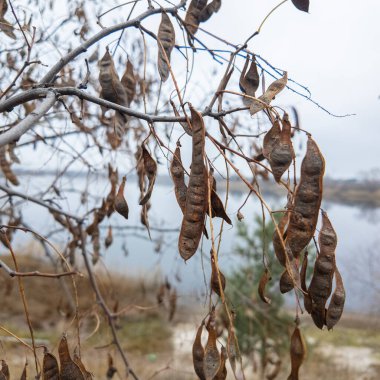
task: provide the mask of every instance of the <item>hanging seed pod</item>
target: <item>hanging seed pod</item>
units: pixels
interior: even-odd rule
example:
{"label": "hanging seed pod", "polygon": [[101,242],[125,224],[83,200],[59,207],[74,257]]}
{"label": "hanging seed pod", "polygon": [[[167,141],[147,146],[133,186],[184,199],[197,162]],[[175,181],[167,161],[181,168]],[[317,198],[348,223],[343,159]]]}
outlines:
{"label": "hanging seed pod", "polygon": [[[260,80],[256,63],[254,55],[251,62],[249,54],[247,56],[246,61],[241,74],[239,84],[241,91],[246,94],[250,96],[255,97],[255,95],[260,83]],[[242,98],[245,105],[250,105],[253,99]],[[248,67],[250,60],[251,64],[248,70]]]}
{"label": "hanging seed pod", "polygon": [[269,159],[275,147],[279,142],[281,133],[281,129],[279,120],[277,119],[276,119],[271,128],[266,134],[264,137],[263,142],[263,148],[262,153],[266,159],[270,160]]}
{"label": "hanging seed pod", "polygon": [[112,227],[110,226],[109,225],[107,236],[105,240],[105,246],[107,250],[112,244],[113,242],[113,240]]}
{"label": "hanging seed pod", "polygon": [[172,321],[174,317],[176,311],[177,301],[177,293],[175,289],[174,289],[170,292],[169,299],[169,321]]}
{"label": "hanging seed pod", "polygon": [[221,362],[220,367],[218,372],[214,378],[214,380],[225,380],[227,376],[226,362],[227,356],[227,352],[225,347],[223,345],[221,348]]}
{"label": "hanging seed pod", "polygon": [[[221,218],[229,224],[232,225],[231,219],[228,216],[225,210],[223,203],[219,197],[216,192],[216,181],[213,175],[213,169],[210,169],[209,178],[209,188],[211,191],[211,207],[212,217],[217,217]],[[209,216],[209,207],[207,207],[207,213]]]}
{"label": "hanging seed pod", "polygon": [[252,101],[250,108],[250,114],[253,115],[262,110],[267,106],[265,105],[270,105],[271,101],[286,87],[288,78],[287,76],[287,72],[285,72],[284,76],[281,78],[277,80],[272,83],[271,84],[265,92],[264,94],[259,97],[259,101],[255,100]]}
{"label": "hanging seed pod", "polygon": [[55,356],[50,353],[45,349],[44,357],[43,359],[42,380],[60,380],[58,362]]}
{"label": "hanging seed pod", "polygon": [[152,158],[145,146],[143,143],[142,148],[142,156],[144,168],[144,172],[147,178],[149,183],[147,191],[143,197],[140,201],[139,205],[144,205],[147,203],[151,196],[156,178],[157,172],[157,165],[156,161]]}
{"label": "hanging seed pod", "polygon": [[324,158],[314,140],[309,135],[307,146],[307,150],[301,166],[301,175],[300,182],[295,192],[294,199],[294,203],[290,217],[289,225],[287,231],[287,238],[286,243],[293,255],[297,259],[302,251],[308,244],[314,235],[318,219],[319,209],[322,201],[323,183],[323,178],[325,166]]}
{"label": "hanging seed pod", "polygon": [[218,12],[220,10],[222,3],[222,1],[220,0],[212,0],[207,6],[203,8],[199,15],[198,20],[200,22],[206,22],[213,14]]}
{"label": "hanging seed pod", "polygon": [[127,202],[124,196],[124,192],[126,180],[126,176],[123,176],[121,185],[120,186],[115,199],[114,207],[116,211],[126,219],[128,219],[129,209]]}
{"label": "hanging seed pod", "polygon": [[306,284],[306,280],[308,261],[308,251],[306,250],[304,254],[300,275],[301,279],[301,288],[305,293],[303,294],[304,298],[304,306],[307,312],[310,314],[312,309],[312,303],[311,298],[308,292],[308,289]]}
{"label": "hanging seed pod", "polygon": [[296,326],[292,335],[291,340],[290,348],[291,364],[291,372],[287,380],[299,380],[299,370],[306,356],[306,346],[302,335],[300,329]]}
{"label": "hanging seed pod", "polygon": [[265,289],[267,284],[271,279],[270,273],[268,269],[266,267],[265,270],[261,277],[259,284],[258,291],[260,297],[263,302],[269,304],[271,303],[271,300],[267,297],[265,295]]}
{"label": "hanging seed pod", "polygon": [[11,164],[8,161],[6,157],[6,147],[4,147],[6,146],[0,147],[0,167],[6,179],[14,185],[18,187],[19,183],[18,179],[14,173],[11,168]]}
{"label": "hanging seed pod", "polygon": [[208,334],[208,338],[207,343],[205,348],[204,359],[203,367],[205,376],[205,380],[213,380],[219,370],[221,363],[221,358],[216,344],[217,336],[215,325],[215,310],[213,310],[210,315],[210,318],[207,325]]}
{"label": "hanging seed pod", "polygon": [[187,30],[193,35],[195,35],[198,30],[198,29],[200,22],[199,18],[202,11],[206,6],[207,4],[207,0],[192,0],[190,4],[187,12],[185,18],[185,22]]}
{"label": "hanging seed pod", "polygon": [[60,380],[85,380],[85,377],[77,364],[72,360],[70,355],[66,337],[67,336],[63,335],[58,348],[60,364],[61,369],[60,374]]}
{"label": "hanging seed pod", "polygon": [[76,351],[74,353],[74,361],[80,369],[85,379],[86,380],[92,380],[93,378],[92,374],[86,370],[86,369],[82,361],[80,356],[78,355]]}
{"label": "hanging seed pod", "polygon": [[206,170],[204,160],[205,136],[205,128],[202,116],[190,105],[192,120],[193,133],[192,140],[192,159],[191,170],[187,192],[185,210],[180,233],[178,245],[180,254],[184,260],[190,259],[197,250],[204,226],[204,222],[208,201],[207,171]]}
{"label": "hanging seed pod", "polygon": [[170,56],[175,44],[175,33],[174,28],[168,15],[163,11],[161,21],[158,32],[157,38],[158,46],[158,70],[162,81],[164,82],[168,79],[170,72]]}
{"label": "hanging seed pod", "polygon": [[345,301],[345,291],[342,278],[337,268],[335,268],[335,278],[336,286],[326,313],[326,325],[329,331],[337,324],[341,317],[343,312]]}
{"label": "hanging seed pod", "polygon": [[201,325],[198,329],[195,340],[193,344],[192,351],[193,360],[193,364],[195,372],[199,378],[201,380],[205,380],[205,376],[203,367],[204,361],[204,349],[202,345],[201,339],[203,328],[203,321]]}
{"label": "hanging seed pod", "polygon": [[211,252],[211,264],[212,268],[211,281],[211,287],[214,292],[220,297],[221,297],[221,291],[219,281],[219,277],[220,275],[221,284],[223,293],[226,285],[226,280],[224,275],[219,269],[219,276],[218,277],[218,272],[212,251]]}
{"label": "hanging seed pod", "polygon": [[121,80],[121,82],[125,90],[127,98],[127,106],[131,106],[130,105],[134,99],[136,94],[136,88],[137,82],[136,78],[134,74],[134,69],[132,64],[130,60],[128,59],[126,67],[126,69]]}
{"label": "hanging seed pod", "polygon": [[92,242],[93,250],[92,261],[93,265],[96,265],[100,258],[100,247],[101,249],[100,242],[100,235],[99,226],[97,226],[92,235]]}
{"label": "hanging seed pod", "polygon": [[309,10],[310,1],[308,0],[292,0],[293,5],[298,9],[305,12],[308,12]]}
{"label": "hanging seed pod", "polygon": [[335,261],[335,251],[337,244],[337,236],[326,213],[322,211],[322,226],[319,235],[319,244],[320,252],[316,260],[312,277],[309,288],[309,293],[312,300],[312,308],[311,315],[316,326],[321,329],[325,323],[325,305],[332,292],[333,279],[336,266]]}
{"label": "hanging seed pod", "polygon": [[2,375],[4,380],[8,380],[10,379],[10,375],[9,368],[5,360],[1,360],[1,364],[0,379]]}
{"label": "hanging seed pod", "polygon": [[20,380],[27,380],[27,367],[28,363],[26,362],[24,366],[24,367]]}
{"label": "hanging seed pod", "polygon": [[186,196],[187,191],[187,187],[185,183],[184,170],[182,163],[181,157],[180,146],[177,146],[175,151],[173,157],[170,167],[170,172],[174,183],[176,199],[183,213],[185,212]]}

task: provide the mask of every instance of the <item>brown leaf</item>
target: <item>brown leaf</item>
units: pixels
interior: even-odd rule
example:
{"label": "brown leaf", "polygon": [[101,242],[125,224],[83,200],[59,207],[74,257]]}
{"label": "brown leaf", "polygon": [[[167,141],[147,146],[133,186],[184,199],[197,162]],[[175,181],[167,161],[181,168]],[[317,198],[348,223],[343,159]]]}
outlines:
{"label": "brown leaf", "polygon": [[43,367],[42,372],[43,380],[60,380],[59,369],[58,362],[55,356],[50,353],[46,351],[45,350],[43,361]]}
{"label": "brown leaf", "polygon": [[291,338],[290,348],[291,364],[291,373],[287,380],[299,380],[299,370],[306,356],[306,346],[302,335],[300,330],[297,325],[295,328]]}
{"label": "brown leaf", "polygon": [[187,12],[185,18],[185,23],[188,30],[192,35],[195,35],[198,29],[200,22],[199,18],[202,11],[206,6],[207,4],[207,0],[192,0],[190,4]]}
{"label": "brown leaf", "polygon": [[[254,55],[252,58],[252,62],[249,55],[247,55],[246,61],[243,69],[241,73],[239,84],[241,91],[250,96],[255,97],[256,92],[259,86],[260,80]],[[250,105],[252,101],[251,99],[243,98],[244,104]],[[251,64],[248,70],[248,67],[250,60]]]}
{"label": "brown leaf", "polygon": [[60,380],[84,380],[86,379],[79,366],[72,360],[70,355],[66,337],[67,336],[63,335],[58,348],[60,364],[61,369],[60,374]]}
{"label": "brown leaf", "polygon": [[174,47],[175,43],[175,33],[174,28],[168,15],[164,12],[162,12],[162,17],[158,32],[158,40],[157,38],[158,46],[158,70],[162,81],[164,82],[168,79],[170,72],[170,61],[171,53]]}
{"label": "brown leaf", "polygon": [[126,69],[121,80],[121,82],[125,90],[127,98],[127,105],[129,106],[132,102],[133,101],[136,94],[136,88],[137,82],[136,78],[134,74],[134,69],[132,64],[130,60],[128,59],[126,67]]}
{"label": "brown leaf", "polygon": [[292,0],[292,2],[296,8],[302,11],[307,12],[309,11],[310,0]]}
{"label": "brown leaf", "polygon": [[337,324],[341,317],[343,312],[345,301],[345,291],[342,278],[337,268],[335,268],[335,278],[336,286],[326,313],[326,325],[329,331]]}
{"label": "brown leaf", "polygon": [[157,172],[157,164],[148,151],[143,143],[142,148],[142,158],[144,170],[144,174],[145,174],[149,182],[147,191],[140,201],[139,205],[145,205],[149,200],[151,196],[156,178]]}
{"label": "brown leaf", "polygon": [[271,277],[268,269],[265,269],[264,273],[262,275],[259,283],[258,292],[261,299],[264,303],[270,304],[271,302],[271,300],[267,297],[265,295],[265,288],[267,284],[271,279]]}
{"label": "brown leaf", "polygon": [[126,176],[123,176],[121,185],[120,186],[116,196],[114,206],[116,211],[126,219],[128,219],[129,209],[127,202],[124,196],[124,192],[126,180]]}
{"label": "brown leaf", "polygon": [[199,378],[201,380],[205,380],[204,367],[203,369],[204,361],[204,349],[202,345],[201,339],[203,328],[203,322],[199,328],[198,328],[195,340],[193,344],[192,351],[193,360],[193,364],[195,372]]}

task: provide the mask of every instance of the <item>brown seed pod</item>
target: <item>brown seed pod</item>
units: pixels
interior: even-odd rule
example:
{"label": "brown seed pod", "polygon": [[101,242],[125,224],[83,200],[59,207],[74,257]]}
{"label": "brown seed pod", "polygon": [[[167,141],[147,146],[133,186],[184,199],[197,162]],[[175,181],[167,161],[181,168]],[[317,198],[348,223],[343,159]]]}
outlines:
{"label": "brown seed pod", "polygon": [[162,81],[164,82],[168,79],[170,72],[170,56],[175,44],[175,33],[174,28],[168,15],[164,12],[162,12],[162,17],[158,32],[157,38],[158,46],[158,70]]}
{"label": "brown seed pod", "polygon": [[221,358],[216,344],[217,336],[215,325],[215,310],[213,310],[210,315],[210,317],[207,326],[208,334],[208,338],[204,354],[204,360],[203,367],[205,376],[205,380],[211,380],[215,377],[219,370],[221,363]]}
{"label": "brown seed pod", "polygon": [[195,35],[198,29],[200,22],[199,18],[202,11],[205,8],[207,4],[207,0],[192,0],[190,4],[187,12],[185,18],[185,23],[188,31],[193,35]]}
{"label": "brown seed pod", "polygon": [[300,10],[306,12],[310,11],[309,10],[310,0],[291,0],[295,7]]}
{"label": "brown seed pod", "polygon": [[201,339],[203,328],[203,321],[197,331],[196,337],[192,348],[193,364],[195,372],[196,373],[200,380],[205,380],[205,376],[203,367],[204,361],[204,349],[202,345]]}
{"label": "brown seed pod", "polygon": [[287,231],[287,236],[286,245],[292,253],[295,258],[298,258],[301,252],[307,245],[313,237],[318,219],[319,209],[322,201],[323,183],[323,178],[325,166],[324,159],[317,145],[309,135],[307,146],[307,150],[301,166],[301,175],[300,182],[295,192],[294,201]]}
{"label": "brown seed pod", "polygon": [[124,196],[124,192],[126,180],[126,176],[123,176],[121,185],[120,186],[116,195],[114,205],[115,210],[126,219],[128,219],[129,209],[127,202]]}
{"label": "brown seed pod", "polygon": [[[231,219],[228,216],[225,210],[224,205],[222,201],[217,194],[216,181],[213,175],[213,169],[210,169],[209,178],[209,188],[211,191],[211,207],[212,217],[217,217],[221,218],[229,224],[232,225]],[[207,213],[209,216],[209,207],[207,207]]]}
{"label": "brown seed pod", "polygon": [[[277,229],[274,230],[273,239],[273,245],[276,256],[281,265],[285,267],[286,265],[286,258],[284,248],[282,244],[281,245],[281,240],[278,234]],[[284,241],[285,241],[285,239],[284,235],[287,225],[289,221],[289,212],[286,212],[281,218],[278,224],[278,229]]]}
{"label": "brown seed pod", "polygon": [[202,116],[190,105],[192,120],[193,133],[192,140],[192,161],[191,170],[186,198],[185,210],[180,233],[178,246],[181,256],[186,260],[190,259],[197,250],[204,226],[204,222],[208,201],[207,173],[204,162],[205,134],[205,128]]}
{"label": "brown seed pod", "polygon": [[227,376],[226,362],[227,356],[227,352],[225,347],[223,345],[221,348],[221,362],[219,370],[213,380],[225,380]]}
{"label": "brown seed pod", "polygon": [[107,236],[105,239],[105,245],[106,249],[110,247],[112,245],[113,241],[112,227],[110,226],[109,225]]}
{"label": "brown seed pod", "polygon": [[[273,148],[266,158],[268,158],[269,163],[273,172],[273,175],[276,181],[276,182],[280,182],[282,176],[289,168],[292,162],[295,155],[294,154],[293,146],[291,140],[291,126],[289,122],[288,116],[285,112],[282,122],[283,127]],[[264,154],[264,148],[263,151]]]}
{"label": "brown seed pod", "polygon": [[[221,297],[221,292],[219,283],[218,270],[216,267],[216,264],[211,250],[211,265],[212,269],[211,280],[211,287],[214,292],[220,297]],[[226,280],[224,275],[219,269],[219,274],[223,291],[224,291],[226,284]]]}
{"label": "brown seed pod", "polygon": [[180,146],[177,146],[175,151],[173,157],[170,167],[170,172],[174,183],[176,199],[183,213],[185,212],[186,199],[187,187],[185,183],[184,170],[181,157]]}
{"label": "brown seed pod", "polygon": [[264,109],[267,104],[268,106],[271,102],[286,86],[288,78],[287,76],[287,72],[285,72],[283,77],[277,80],[272,83],[271,84],[265,92],[265,93],[258,98],[260,100],[253,100],[250,107],[250,114],[253,115],[260,111]]}
{"label": "brown seed pod", "polygon": [[43,361],[42,378],[44,380],[60,380],[58,361],[54,355],[50,353],[45,350]]}
{"label": "brown seed pod", "polygon": [[28,363],[26,362],[24,366],[24,367],[20,380],[27,380],[27,367]]}
{"label": "brown seed pod", "polygon": [[0,167],[6,179],[12,183],[14,185],[18,187],[19,183],[18,179],[14,173],[11,168],[11,164],[8,161],[6,157],[6,146],[2,146],[4,147],[0,147]]}
{"label": "brown seed pod", "polygon": [[299,370],[306,356],[306,346],[302,335],[300,329],[296,326],[292,335],[291,340],[290,348],[291,364],[291,372],[287,380],[299,380]]}
{"label": "brown seed pod", "polygon": [[148,151],[143,143],[142,148],[142,159],[144,170],[144,174],[147,178],[149,183],[148,188],[145,194],[140,201],[139,205],[145,205],[149,200],[151,196],[155,182],[157,173],[157,164],[155,160],[153,159]]}
{"label": "brown seed pod", "polygon": [[136,88],[137,82],[136,78],[134,74],[134,69],[132,64],[130,60],[128,59],[125,72],[124,73],[121,79],[121,82],[125,90],[127,98],[127,105],[129,106],[132,102],[133,101],[136,94]]}
{"label": "brown seed pod", "polygon": [[337,268],[335,268],[335,280],[336,284],[334,292],[330,301],[330,303],[326,313],[326,325],[329,331],[337,324],[340,319],[343,312],[345,301],[345,291],[342,278]]}
{"label": "brown seed pod", "polygon": [[336,266],[335,259],[335,251],[337,244],[337,236],[326,213],[322,211],[322,226],[319,235],[319,244],[320,252],[316,260],[313,274],[309,288],[309,293],[312,300],[312,308],[311,315],[316,326],[322,329],[325,322],[325,305],[332,292],[333,279]]}
{"label": "brown seed pod", "polygon": [[[0,379],[2,380],[8,380],[10,379],[10,375],[9,368],[5,360],[1,360],[1,364]],[[1,379],[1,375],[4,378],[2,379]]]}
{"label": "brown seed pod", "polygon": [[67,340],[65,335],[63,335],[58,348],[60,364],[61,369],[60,374],[60,380],[85,380],[85,377],[80,368],[71,358],[68,347]]}
{"label": "brown seed pod", "polygon": [[92,380],[93,377],[91,373],[89,372],[88,372],[83,363],[80,356],[78,355],[76,351],[74,353],[74,361],[80,369],[82,373],[84,376],[85,380]]}
{"label": "brown seed pod", "polygon": [[271,279],[270,273],[268,269],[266,267],[265,270],[261,277],[259,284],[258,291],[260,297],[263,302],[269,304],[271,303],[271,300],[267,297],[265,295],[265,288],[267,284]]}
{"label": "brown seed pod", "polygon": [[262,153],[266,159],[270,160],[269,159],[275,147],[279,142],[281,134],[281,130],[280,123],[278,119],[276,119],[273,124],[271,128],[266,134],[264,137],[263,142],[263,148]]}
{"label": "brown seed pod", "polygon": [[308,290],[306,282],[307,269],[308,263],[308,251],[306,250],[304,254],[304,258],[303,258],[301,270],[300,274],[301,282],[301,288],[305,293],[303,294],[304,298],[304,306],[306,310],[309,314],[311,313],[312,303],[310,295],[308,294]]}
{"label": "brown seed pod", "polygon": [[[239,84],[241,91],[250,96],[255,97],[256,92],[259,86],[260,80],[256,63],[254,55],[252,58],[252,62],[249,55],[247,55],[246,61],[243,69],[241,73]],[[243,98],[244,104],[250,105],[252,101],[251,99]],[[248,70],[248,67],[250,60],[251,64]]]}
{"label": "brown seed pod", "polygon": [[222,3],[222,1],[220,0],[212,0],[207,6],[203,8],[199,15],[198,20],[200,22],[206,22],[213,14],[218,12],[220,10]]}

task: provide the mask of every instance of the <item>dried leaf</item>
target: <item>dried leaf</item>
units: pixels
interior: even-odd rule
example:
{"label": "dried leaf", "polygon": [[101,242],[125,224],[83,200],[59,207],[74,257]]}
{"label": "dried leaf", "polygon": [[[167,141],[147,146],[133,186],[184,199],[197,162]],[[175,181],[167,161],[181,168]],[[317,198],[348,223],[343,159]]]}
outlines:
{"label": "dried leaf", "polygon": [[183,213],[185,212],[186,199],[187,187],[185,183],[184,170],[181,157],[180,147],[178,145],[175,151],[173,157],[170,167],[170,172],[174,183],[176,199]]}
{"label": "dried leaf", "polygon": [[309,11],[310,0],[292,0],[292,2],[296,8],[302,11],[307,12]]}
{"label": "dried leaf", "polygon": [[43,361],[43,368],[42,372],[43,380],[60,380],[59,369],[58,362],[55,356],[50,353],[46,351],[45,350]]}
{"label": "dried leaf", "polygon": [[14,173],[11,168],[11,164],[8,161],[6,157],[6,147],[4,147],[6,146],[0,147],[0,167],[6,179],[12,183],[14,185],[18,187],[19,183],[18,179]]}
{"label": "dried leaf", "polygon": [[[1,360],[1,364],[0,379],[3,380],[8,380],[10,379],[10,375],[9,368],[5,360]],[[1,377],[2,375],[3,379],[1,379]]]}
{"label": "dried leaf", "polygon": [[192,351],[193,360],[193,364],[195,372],[199,378],[201,380],[205,380],[204,367],[203,369],[204,359],[204,349],[202,345],[201,339],[203,328],[203,322],[199,328],[198,328],[195,340],[193,344]]}
{"label": "dried leaf", "polygon": [[329,331],[337,324],[340,319],[343,312],[345,301],[345,291],[342,278],[337,268],[335,268],[335,278],[336,286],[326,313],[326,325]]}
{"label": "dried leaf", "polygon": [[61,369],[60,374],[60,380],[84,380],[86,379],[79,366],[72,360],[70,355],[66,337],[67,336],[63,335],[58,348],[60,364]]}
{"label": "dried leaf", "polygon": [[208,201],[207,173],[204,161],[205,137],[205,128],[202,116],[190,105],[192,120],[193,133],[192,140],[192,160],[190,177],[187,191],[186,200],[185,212],[182,223],[178,245],[181,256],[186,260],[190,259],[197,250],[204,226],[204,222]]}
{"label": "dried leaf", "polygon": [[227,352],[225,347],[223,345],[221,348],[221,362],[220,367],[218,372],[214,378],[214,380],[225,380],[227,376],[226,362],[227,356]]}
{"label": "dried leaf", "polygon": [[156,178],[157,172],[157,164],[148,151],[143,143],[142,148],[142,157],[144,169],[144,174],[145,174],[147,178],[149,183],[148,188],[145,194],[140,201],[139,205],[145,205],[149,200],[151,196]]}
{"label": "dried leaf", "polygon": [[291,373],[287,380],[299,380],[299,370],[306,356],[306,346],[302,335],[300,330],[297,325],[295,328],[291,338],[290,350],[291,362]]}
{"label": "dried leaf", "polygon": [[271,279],[271,277],[268,269],[265,269],[264,273],[262,275],[259,283],[258,292],[261,299],[264,303],[270,304],[271,302],[271,300],[267,297],[265,295],[265,288],[267,284]]}
{"label": "dried leaf", "polygon": [[126,180],[126,176],[123,176],[121,185],[120,186],[115,199],[114,207],[116,211],[126,219],[128,219],[129,209],[127,202],[124,196],[124,192]]}
{"label": "dried leaf", "polygon": [[174,47],[175,43],[175,33],[174,28],[168,15],[164,12],[162,12],[162,17],[158,32],[158,36],[157,40],[158,44],[158,70],[162,81],[164,82],[168,79],[170,72],[170,61],[171,53]]}
{"label": "dried leaf", "polygon": [[125,90],[127,98],[127,105],[129,106],[132,102],[133,101],[136,94],[136,88],[137,82],[136,78],[134,74],[134,69],[132,64],[130,60],[128,59],[126,67],[126,69],[121,80],[121,82]]}

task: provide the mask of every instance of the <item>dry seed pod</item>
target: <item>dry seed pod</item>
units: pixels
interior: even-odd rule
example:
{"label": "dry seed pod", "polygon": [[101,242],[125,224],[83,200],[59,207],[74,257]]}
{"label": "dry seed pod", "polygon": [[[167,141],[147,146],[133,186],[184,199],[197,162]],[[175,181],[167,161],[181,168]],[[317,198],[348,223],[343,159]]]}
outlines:
{"label": "dry seed pod", "polygon": [[213,14],[218,12],[220,10],[222,3],[222,1],[220,0],[213,0],[205,7],[204,7],[200,13],[198,18],[199,22],[206,22]]}
{"label": "dry seed pod", "polygon": [[[190,136],[192,136],[192,134],[191,125],[190,127],[186,121],[184,122],[179,122],[182,127],[186,133]],[[178,111],[173,101],[171,100],[170,99],[170,103],[173,109],[173,111],[176,117],[181,117],[181,116]]]}
{"label": "dry seed pod", "polygon": [[27,380],[27,367],[28,363],[26,362],[24,366],[24,367],[20,380]]}
{"label": "dry seed pod", "polygon": [[[216,181],[214,177],[213,176],[213,170],[210,170],[209,179],[209,187],[211,190],[211,207],[212,217],[217,217],[221,218],[227,223],[231,225],[232,225],[231,219],[228,216],[225,210],[224,205],[222,201],[216,192]],[[207,207],[207,213],[209,216],[209,207]]]}
{"label": "dry seed pod", "polygon": [[[247,55],[246,61],[243,69],[241,73],[239,84],[241,91],[250,96],[255,97],[256,92],[259,86],[260,80],[254,55],[252,58],[251,64],[248,70],[248,66],[251,58]],[[251,99],[243,98],[244,104],[250,105],[252,101]]]}
{"label": "dry seed pod", "polygon": [[306,12],[310,11],[309,10],[310,1],[308,0],[291,0],[295,7],[300,10]]}
{"label": "dry seed pod", "polygon": [[250,114],[253,115],[262,110],[267,106],[265,105],[269,105],[271,102],[286,86],[288,78],[287,76],[287,72],[285,72],[284,76],[281,78],[277,80],[272,83],[271,84],[265,92],[265,93],[258,98],[258,100],[253,100],[251,105],[250,108]]}
{"label": "dry seed pod", "polygon": [[301,280],[301,288],[305,293],[303,294],[304,300],[304,306],[307,312],[310,314],[312,309],[312,303],[311,298],[308,292],[308,289],[306,284],[306,280],[308,261],[308,251],[305,251],[303,260],[300,274]]}
{"label": "dry seed pod", "polygon": [[77,364],[81,371],[84,376],[85,380],[92,380],[93,377],[91,373],[87,371],[82,361],[80,356],[78,355],[76,351],[74,353],[74,362]]}
{"label": "dry seed pod", "polygon": [[142,148],[142,157],[144,168],[144,173],[147,177],[149,182],[148,189],[145,194],[140,201],[139,205],[145,205],[149,200],[151,196],[156,178],[157,172],[157,164],[148,151],[143,143]]}
{"label": "dry seed pod", "polygon": [[181,256],[186,260],[190,259],[197,250],[204,226],[204,222],[208,200],[207,172],[205,166],[204,159],[205,137],[205,128],[202,116],[190,105],[192,120],[193,133],[192,140],[192,161],[191,170],[186,198],[185,212],[182,223],[178,245]]}
{"label": "dry seed pod", "polygon": [[0,167],[6,179],[12,183],[14,185],[18,187],[19,183],[18,179],[14,173],[11,168],[11,164],[8,161],[6,157],[6,146],[2,146],[4,147],[0,147]]}
{"label": "dry seed pod", "polygon": [[127,202],[124,196],[124,192],[126,180],[126,176],[123,176],[121,185],[120,186],[115,199],[114,206],[115,210],[126,219],[128,219],[129,209]]}
{"label": "dry seed pod", "polygon": [[210,315],[210,319],[207,325],[208,334],[208,338],[207,343],[205,348],[204,359],[203,367],[205,376],[205,380],[211,380],[215,377],[219,370],[221,363],[221,358],[216,344],[217,336],[215,326],[215,309]]}
{"label": "dry seed pod", "polygon": [[345,291],[342,278],[337,268],[335,270],[335,279],[336,285],[335,290],[330,301],[330,303],[326,313],[326,325],[329,331],[337,324],[340,319],[343,312],[345,301]]}
{"label": "dry seed pod", "polygon": [[221,362],[219,370],[213,380],[225,380],[227,376],[226,362],[227,356],[227,352],[225,347],[223,345],[221,348]]}
{"label": "dry seed pod", "polygon": [[260,297],[263,302],[269,304],[271,303],[271,300],[267,297],[265,295],[265,288],[267,284],[271,279],[271,277],[268,269],[266,267],[265,270],[261,277],[259,284],[258,291]]}
{"label": "dry seed pod", "polygon": [[291,364],[291,372],[287,380],[299,380],[299,370],[305,358],[306,354],[306,346],[302,335],[300,329],[296,326],[292,335],[291,340],[290,348]]}
{"label": "dry seed pod", "polygon": [[200,22],[199,18],[202,11],[206,6],[207,4],[207,0],[192,0],[190,4],[187,12],[185,18],[185,22],[187,30],[193,35],[195,35],[198,29]]}
{"label": "dry seed pod", "polygon": [[79,366],[72,360],[70,355],[66,337],[67,336],[63,335],[58,348],[60,364],[61,369],[60,374],[60,380],[84,380],[86,379]]}
{"label": "dry seed pod", "polygon": [[[218,268],[217,270],[216,265],[213,254],[212,256],[211,254],[211,264],[212,268],[211,281],[211,287],[214,292],[220,297],[221,297],[221,293],[218,274]],[[219,274],[223,291],[224,291],[226,284],[226,280],[224,275],[219,269]]]}
{"label": "dry seed pod", "polygon": [[5,360],[1,360],[1,367],[0,376],[2,376],[4,380],[9,380],[10,378],[9,368]]}
{"label": "dry seed pod", "polygon": [[317,145],[309,135],[307,146],[307,150],[301,166],[301,177],[294,196],[294,203],[290,217],[289,224],[287,231],[287,236],[286,245],[290,250],[295,258],[298,258],[303,249],[307,246],[314,234],[318,219],[319,209],[322,201],[323,183],[323,178],[325,166],[324,159]]}
{"label": "dry seed pod", "polygon": [[109,225],[107,236],[105,240],[105,245],[106,249],[110,247],[112,245],[113,241],[112,227],[110,226]]}
{"label": "dry seed pod", "polygon": [[185,210],[186,199],[187,187],[185,183],[184,170],[182,163],[181,156],[180,148],[178,145],[174,153],[172,161],[170,166],[170,170],[171,176],[173,180],[175,188],[175,193],[177,201],[183,214]]}
{"label": "dry seed pod", "polygon": [[204,361],[204,349],[202,345],[201,339],[203,328],[203,321],[201,325],[198,329],[195,340],[193,344],[192,351],[193,360],[193,364],[195,372],[199,378],[201,380],[205,380],[205,376],[203,367]]}
{"label": "dry seed pod", "polygon": [[311,315],[316,326],[322,329],[325,322],[325,305],[332,292],[333,278],[336,266],[335,261],[335,251],[337,244],[337,236],[326,213],[322,211],[322,226],[319,235],[319,244],[320,252],[316,260],[312,277],[309,288],[309,293],[312,300],[312,308]]}
{"label": "dry seed pod", "polygon": [[60,380],[59,369],[58,362],[55,356],[45,350],[43,361],[42,378],[42,380]]}
{"label": "dry seed pod", "polygon": [[236,370],[236,361],[238,354],[237,355],[236,342],[236,338],[233,326],[229,326],[228,330],[227,351],[230,364],[234,374],[235,374]]}
{"label": "dry seed pod", "polygon": [[175,44],[175,33],[174,28],[172,24],[168,15],[163,11],[161,22],[159,28],[157,37],[158,47],[158,70],[162,81],[164,82],[168,79],[170,72],[170,56]]}
{"label": "dry seed pod", "polygon": [[125,90],[127,98],[127,105],[129,106],[132,102],[133,101],[136,94],[136,89],[137,81],[134,72],[133,66],[130,60],[128,59],[126,67],[126,69],[121,80],[121,82]]}
{"label": "dry seed pod", "polygon": [[172,321],[174,317],[176,309],[177,303],[177,293],[175,289],[174,289],[170,292],[169,299],[169,321]]}
{"label": "dry seed pod", "polygon": [[267,158],[270,164],[276,182],[280,182],[282,176],[289,168],[292,162],[294,157],[294,153],[293,146],[291,140],[291,126],[289,122],[288,116],[285,112],[282,122],[283,126],[278,140]]}

